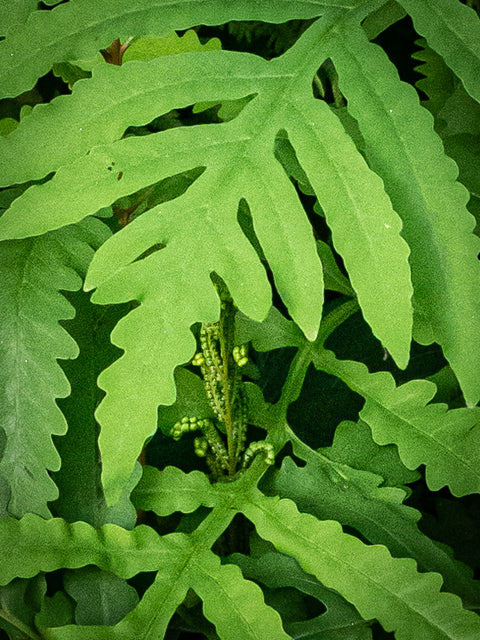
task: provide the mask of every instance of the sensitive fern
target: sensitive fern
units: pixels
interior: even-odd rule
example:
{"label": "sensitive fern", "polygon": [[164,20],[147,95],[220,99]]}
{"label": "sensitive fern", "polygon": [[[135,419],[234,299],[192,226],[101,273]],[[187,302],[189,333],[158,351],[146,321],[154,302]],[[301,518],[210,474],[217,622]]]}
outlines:
{"label": "sensitive fern", "polygon": [[[479,561],[455,532],[455,518],[442,522],[440,514],[479,510],[480,274],[479,260],[480,181],[474,168],[480,149],[480,19],[461,0],[279,0],[275,2],[204,0],[0,1],[0,289],[3,300],[0,343],[0,640],[141,639],[205,637],[211,640],[285,640],[289,638],[380,640],[391,633],[399,640],[476,640],[480,635]],[[393,64],[388,39],[406,31],[414,53]],[[472,540],[480,533],[472,517]]]}

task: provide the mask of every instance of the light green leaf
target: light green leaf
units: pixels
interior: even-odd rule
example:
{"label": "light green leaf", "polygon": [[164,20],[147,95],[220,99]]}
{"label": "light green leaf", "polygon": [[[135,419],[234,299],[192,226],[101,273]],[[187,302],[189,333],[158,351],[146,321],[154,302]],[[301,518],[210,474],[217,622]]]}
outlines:
{"label": "light green leaf", "polygon": [[367,471],[381,476],[388,486],[399,486],[413,482],[419,479],[420,475],[417,471],[412,471],[406,468],[400,460],[397,448],[393,446],[379,446],[374,440],[369,426],[361,420],[357,422],[344,421],[338,425],[335,431],[333,443],[330,447],[324,447],[318,450],[323,455],[336,462],[347,464],[355,469]]}
{"label": "light green leaf", "polygon": [[244,514],[253,521],[260,536],[274,544],[279,551],[294,556],[305,571],[314,575],[326,586],[336,590],[356,607],[365,620],[377,618],[387,631],[394,631],[397,640],[407,640],[420,637],[425,640],[475,640],[480,633],[480,619],[475,613],[461,609],[461,600],[457,596],[439,591],[442,581],[438,574],[430,573],[422,574],[417,572],[414,560],[392,558],[385,546],[367,546],[355,537],[343,533],[339,524],[332,521],[320,521],[308,514],[299,513],[294,503],[287,499],[269,498],[253,491],[249,500],[240,505]]}
{"label": "light green leaf", "polygon": [[177,511],[188,513],[195,511],[200,505],[213,507],[217,502],[213,489],[206,475],[196,470],[186,474],[176,467],[166,467],[162,472],[151,466],[144,466],[141,480],[131,496],[137,508],[145,511],[152,510],[162,516],[169,515]]}
{"label": "light green leaf", "polygon": [[217,38],[208,39],[203,45],[200,41],[195,31],[190,30],[181,36],[174,33],[164,37],[148,36],[143,36],[135,38],[123,55],[123,63],[133,60],[149,60],[162,55],[172,55],[188,51],[215,50],[221,49],[221,41]]}
{"label": "light green leaf", "polygon": [[0,377],[0,414],[7,441],[0,464],[0,473],[10,483],[11,495],[8,510],[13,515],[20,516],[29,511],[49,517],[47,502],[57,497],[57,489],[46,471],[60,468],[60,459],[52,443],[52,434],[64,434],[67,428],[65,420],[55,401],[70,394],[69,384],[57,362],[58,358],[75,358],[78,352],[76,344],[57,321],[73,317],[74,309],[61,294],[60,290],[74,291],[81,287],[82,281],[78,274],[85,271],[94,251],[109,234],[101,221],[90,219],[79,225],[70,227],[33,239],[0,243],[1,262],[0,269],[2,305],[0,350],[2,363]]}
{"label": "light green leaf", "polygon": [[31,13],[37,9],[38,0],[0,0],[0,23],[2,31],[0,35],[5,35],[15,24],[24,24]]}
{"label": "light green leaf", "polygon": [[454,560],[453,555],[421,532],[417,526],[421,516],[420,512],[402,504],[406,494],[403,490],[382,486],[383,478],[368,472],[356,470],[347,464],[329,463],[321,456],[306,456],[294,445],[295,454],[302,458],[307,457],[307,466],[298,468],[290,458],[286,457],[272,485],[272,490],[281,496],[294,500],[300,510],[311,513],[321,520],[331,519],[353,528],[371,543],[385,545],[394,557],[413,557],[422,571],[434,571],[442,574],[446,589],[462,597],[465,605],[476,606],[480,601],[480,587],[466,566]]}
{"label": "light green leaf", "polygon": [[463,186],[455,182],[458,172],[455,164],[445,156],[440,140],[433,130],[433,121],[429,113],[420,107],[415,89],[399,81],[396,70],[380,48],[368,42],[361,29],[350,23],[338,27],[338,33],[326,45],[338,72],[340,87],[348,101],[348,109],[357,120],[366,144],[366,153],[369,164],[381,177],[395,209],[402,218],[404,225],[402,233],[411,248],[410,262],[414,287],[414,338],[422,344],[439,343],[459,380],[468,403],[473,406],[480,397],[480,378],[476,373],[480,365],[480,264],[477,258],[480,242],[472,233],[475,221],[465,208],[469,195]]}
{"label": "light green leaf", "polygon": [[132,0],[106,0],[100,4],[94,0],[75,0],[48,12],[34,12],[26,23],[10,30],[7,39],[0,43],[0,67],[4,70],[0,87],[0,96],[14,96],[32,87],[38,77],[48,72],[53,63],[90,56],[116,39],[146,34],[162,36],[200,24],[221,24],[234,20],[260,20],[280,23],[292,19],[306,19],[316,17],[330,7],[349,8],[361,3],[361,0],[299,0],[294,3],[289,0],[278,0],[273,4],[251,0],[220,2],[209,0],[200,3],[196,0],[180,0],[173,4],[164,0],[156,0],[139,6],[132,12]]}
{"label": "light green leaf", "polygon": [[[57,97],[48,104],[38,105],[7,140],[0,140],[1,185],[40,178],[83,156],[94,146],[119,140],[128,126],[146,124],[163,113],[213,97],[219,100],[236,99],[255,92],[262,77],[267,78],[271,72],[270,65],[261,59],[248,54],[219,51],[185,53],[174,56],[162,56],[147,62],[135,61],[127,65],[117,66],[105,64],[94,69],[91,80],[76,83],[71,95]],[[91,166],[90,181],[95,177],[97,190],[102,185],[116,186],[114,199],[130,193],[137,188],[130,182],[130,190],[123,188],[126,179],[131,177],[125,172],[124,180],[117,182],[117,174],[124,168],[125,162],[145,140],[132,142],[131,138],[118,146],[106,148]],[[155,162],[149,170],[143,161],[142,187],[176,172],[167,158],[167,167]],[[10,233],[34,235],[64,224],[71,218],[70,206],[62,220],[41,220],[39,229],[14,226]],[[205,153],[195,147],[209,142],[202,136],[201,140],[187,139],[191,150],[185,170],[205,160]],[[140,151],[154,159],[160,143],[164,153],[168,150],[168,140],[154,136],[155,144]],[[79,181],[71,178],[76,175],[71,170],[64,175],[70,189]],[[116,149],[125,149],[124,157],[115,157]],[[106,173],[113,160],[116,171]],[[85,205],[81,199],[81,210],[77,219],[81,219]],[[178,131],[162,135],[186,136]],[[73,169],[86,171],[87,163]]]}
{"label": "light green leaf", "polygon": [[416,31],[427,39],[429,45],[441,55],[449,66],[463,82],[465,87],[472,97],[480,101],[480,21],[477,13],[457,0],[424,0],[420,3],[416,0],[398,0],[399,4],[410,14]]}
{"label": "light green leaf", "polygon": [[138,603],[138,596],[136,591],[123,579],[109,572],[101,571],[95,567],[86,567],[73,571],[67,571],[64,577],[64,585],[66,592],[76,601],[75,616],[75,622],[79,625],[114,625],[127,615]]}
{"label": "light green leaf", "polygon": [[[93,213],[119,199],[171,175],[197,167],[207,167],[183,196],[143,213],[96,253],[85,287],[98,287],[93,301],[107,304],[138,300],[142,305],[120,322],[112,335],[113,343],[125,350],[125,355],[102,374],[99,385],[108,392],[96,415],[102,427],[100,439],[107,503],[114,503],[146,439],[155,432],[157,405],[174,402],[173,368],[190,360],[195,346],[189,327],[196,321],[210,322],[218,319],[218,300],[209,279],[213,270],[226,281],[238,309],[255,320],[263,320],[270,306],[270,287],[258,257],[237,223],[239,201],[246,200],[251,213],[254,230],[273,275],[277,289],[290,314],[310,341],[316,339],[323,301],[322,267],[315,248],[312,230],[293,185],[275,156],[275,141],[280,130],[286,130],[333,229],[334,241],[346,264],[367,320],[400,364],[406,365],[410,340],[411,318],[408,248],[399,234],[400,223],[378,177],[371,171],[334,114],[325,104],[312,98],[311,75],[322,59],[315,45],[330,33],[343,14],[341,10],[314,24],[285,56],[268,62],[253,55],[222,51],[187,53],[172,57],[173,69],[164,56],[146,63],[135,62],[114,68],[99,67],[97,79],[75,85],[72,101],[82,122],[90,111],[97,114],[99,94],[112,96],[101,119],[91,128],[86,146],[76,150],[76,160],[61,167],[48,183],[28,189],[0,219],[0,230],[8,237],[42,232]],[[141,122],[158,113],[158,99],[165,100],[161,109],[171,109],[214,96],[220,99],[256,95],[235,119],[227,123],[177,128],[143,137],[131,137],[102,145],[101,122],[116,115],[121,124],[111,136],[119,138],[127,124]],[[375,3],[369,2],[355,16],[359,21]],[[59,124],[64,123],[66,109],[60,104]],[[138,89],[134,99],[124,100],[134,86]],[[152,247],[165,247],[145,257]]]}
{"label": "light green leaf", "polygon": [[49,640],[128,640],[134,638],[138,640],[156,640],[164,637],[168,624],[175,611],[184,599],[188,590],[188,570],[194,549],[187,536],[179,533],[161,538],[157,537],[163,549],[162,557],[157,559],[158,563],[154,570],[160,569],[153,584],[146,591],[137,607],[129,614],[114,626],[75,626],[71,625],[63,628],[51,629],[44,631],[45,637]]}
{"label": "light green leaf", "polygon": [[116,525],[108,524],[99,529],[81,521],[70,524],[59,518],[44,519],[33,514],[27,514],[22,519],[6,518],[0,519],[0,546],[4,554],[0,570],[0,585],[8,584],[15,577],[31,578],[41,571],[50,572],[62,568],[78,568],[91,564],[124,578],[129,578],[141,571],[157,571],[168,555],[169,536],[161,538],[152,528],[142,525],[137,526],[133,531],[128,531]]}
{"label": "light green leaf", "polygon": [[357,362],[338,360],[331,351],[319,350],[313,361],[316,367],[340,378],[352,389],[366,398],[366,403],[360,414],[361,419],[370,426],[375,441],[382,445],[393,443],[397,445],[402,462],[410,469],[414,469],[424,463],[426,467],[426,478],[429,488],[434,491],[448,485],[453,495],[458,496],[480,492],[480,407],[449,410],[446,404],[428,404],[434,397],[437,387],[427,380],[413,380],[396,388],[393,376],[387,372],[369,373],[365,365]]}
{"label": "light green leaf", "polygon": [[291,106],[296,118],[291,120],[286,127],[292,143],[314,189],[332,232],[333,244],[343,259],[364,315],[376,335],[386,346],[397,363],[403,368],[407,365],[411,340],[412,312],[410,300],[412,292],[408,262],[409,248],[399,235],[401,223],[384,191],[382,181],[370,170],[335,116],[323,101],[313,101]]}
{"label": "light green leaf", "polygon": [[233,565],[222,566],[219,559],[210,551],[196,557],[191,565],[190,582],[192,587],[204,602],[203,607],[205,617],[215,624],[218,635],[224,640],[287,640],[290,636],[283,630],[279,614],[271,608],[266,606],[260,588],[252,582],[244,579],[239,568]]}

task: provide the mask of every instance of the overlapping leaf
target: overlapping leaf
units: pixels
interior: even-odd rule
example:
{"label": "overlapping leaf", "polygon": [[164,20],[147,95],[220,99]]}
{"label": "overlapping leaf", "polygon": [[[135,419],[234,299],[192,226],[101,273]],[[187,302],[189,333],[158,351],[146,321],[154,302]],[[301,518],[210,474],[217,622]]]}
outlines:
{"label": "overlapping leaf", "polygon": [[422,63],[414,69],[426,77],[416,81],[416,86],[426,94],[428,99],[424,104],[431,112],[435,116],[443,106],[448,98],[451,96],[455,88],[455,76],[446,64],[442,57],[427,45],[424,39],[421,39],[415,43],[422,47],[419,51],[415,51],[411,56]]}
{"label": "overlapping leaf", "polygon": [[[440,140],[433,130],[433,121],[429,114],[419,106],[417,94],[411,86],[399,82],[396,70],[380,48],[368,42],[362,31],[347,20],[326,46],[338,71],[340,87],[347,98],[349,110],[357,120],[366,144],[366,155],[370,165],[383,179],[387,192],[404,223],[403,234],[411,249],[410,261],[414,288],[414,337],[422,344],[439,343],[458,378],[468,403],[474,406],[480,397],[480,380],[476,372],[480,365],[480,307],[480,265],[477,258],[480,242],[472,233],[475,221],[466,208],[469,193],[455,180],[458,174],[455,164],[445,156]],[[426,3],[410,3],[420,7]],[[456,2],[459,8],[466,9]]]}
{"label": "overlapping leaf", "polygon": [[235,553],[228,559],[239,565],[244,575],[249,579],[254,579],[274,589],[292,587],[321,601],[327,610],[320,615],[306,620],[290,622],[285,625],[290,636],[295,639],[316,640],[371,640],[372,634],[368,622],[364,621],[355,609],[337,593],[328,589],[320,583],[311,575],[304,572],[292,557],[270,551],[254,558]]}
{"label": "overlapping leaf", "polygon": [[295,557],[304,570],[314,575],[324,584],[340,593],[358,609],[364,619],[377,618],[387,631],[395,631],[396,640],[409,640],[420,636],[426,640],[474,640],[480,632],[480,619],[473,613],[462,609],[460,599],[454,595],[440,592],[441,578],[435,573],[419,574],[412,559],[393,559],[385,546],[367,546],[356,538],[343,533],[338,523],[331,521],[320,521],[310,515],[299,513],[294,503],[289,500],[265,497],[258,494],[250,497],[241,507],[246,516],[253,521],[260,535],[274,544],[278,550]]}
{"label": "overlapping leaf", "polygon": [[460,77],[471,96],[480,102],[480,21],[475,11],[456,0],[427,0],[420,2],[413,0],[399,0],[399,4],[411,15],[416,31],[426,38],[430,46],[440,54],[455,73]]}
{"label": "overlapping leaf", "polygon": [[[159,571],[156,579],[135,609],[114,626],[71,626],[44,630],[45,637],[66,640],[72,638],[139,638],[151,640],[163,637],[169,621],[191,586],[204,601],[205,613],[226,640],[284,640],[288,638],[282,628],[279,614],[265,606],[260,588],[244,580],[239,569],[231,566],[222,567],[219,560],[208,548],[222,531],[224,525],[213,522],[210,541],[202,535],[173,534],[162,538],[149,527],[139,526],[133,531],[127,531],[115,525],[106,525],[98,530],[82,522],[70,525],[59,519],[44,520],[28,514],[22,520],[4,519],[0,521],[0,539],[2,547],[8,554],[7,562],[0,568],[0,583],[7,583],[12,575],[35,575],[39,570],[50,571],[61,567],[78,568],[92,563],[125,579],[141,571]],[[80,598],[79,585],[72,581],[74,574],[70,575],[67,588],[76,599]],[[234,516],[227,514],[227,522]]]}
{"label": "overlapping leaf", "polygon": [[[415,562],[410,559],[393,559],[384,546],[366,546],[357,539],[342,532],[338,523],[331,521],[320,521],[311,515],[299,513],[294,503],[289,500],[265,497],[255,488],[248,489],[248,478],[236,483],[210,487],[210,499],[218,502],[214,510],[231,509],[242,511],[255,525],[260,536],[274,544],[278,550],[295,557],[305,571],[313,574],[326,586],[334,589],[355,605],[365,619],[378,618],[387,630],[395,630],[400,640],[412,637],[420,629],[423,638],[443,640],[474,640],[480,629],[480,621],[476,615],[462,610],[458,598],[450,594],[440,594],[441,577],[437,574],[417,574],[415,568]],[[163,473],[153,469],[140,485],[136,500],[139,508],[162,509],[162,497],[155,498],[155,490],[163,484]],[[176,480],[180,491],[185,482],[190,486],[192,475],[178,474]]]}
{"label": "overlapping leaf", "polygon": [[397,445],[402,462],[411,470],[425,463],[427,485],[434,491],[448,484],[452,493],[457,496],[480,492],[480,407],[448,410],[447,405],[441,403],[429,404],[435,395],[436,386],[427,380],[414,380],[397,387],[391,374],[384,372],[370,374],[364,364],[351,361],[337,360],[331,351],[320,350],[313,361],[317,367],[340,378],[355,391],[366,397],[366,403],[360,414],[361,419],[369,425],[376,442],[383,445],[393,443]]}
{"label": "overlapping leaf", "polygon": [[359,0],[297,0],[293,3],[289,0],[279,0],[274,3],[260,3],[256,0],[230,0],[220,3],[216,0],[207,0],[200,3],[196,0],[179,0],[174,3],[163,0],[148,1],[138,0],[134,6],[130,0],[107,0],[100,4],[94,0],[73,0],[51,11],[35,11],[25,25],[17,25],[9,31],[7,39],[0,43],[0,66],[4,71],[0,85],[0,96],[13,96],[31,88],[38,77],[47,73],[54,63],[92,55],[119,37],[124,38],[134,35],[153,34],[161,36],[176,30],[186,29],[199,24],[222,24],[232,20],[261,20],[269,22],[282,22],[292,19],[306,19],[315,17],[331,7],[349,9],[363,2]]}
{"label": "overlapping leaf", "polygon": [[58,322],[73,316],[73,309],[59,290],[78,290],[83,283],[77,271],[85,272],[94,250],[109,235],[106,227],[97,220],[90,219],[76,225],[32,239],[4,242],[0,244],[1,264],[0,262],[2,309],[0,396],[0,412],[2,427],[6,434],[6,444],[0,464],[0,473],[9,483],[11,492],[9,512],[19,517],[28,511],[48,516],[47,501],[57,498],[57,490],[46,470],[59,470],[60,459],[53,445],[51,434],[63,434],[66,430],[66,422],[55,400],[69,395],[69,384],[57,362],[57,358],[74,358],[77,354],[77,345]]}
{"label": "overlapping leaf", "polygon": [[480,586],[474,582],[466,566],[456,562],[449,551],[437,545],[419,530],[417,525],[421,513],[402,504],[406,492],[399,489],[381,486],[382,478],[369,472],[356,470],[345,464],[328,464],[323,458],[311,455],[306,467],[298,468],[289,457],[285,459],[271,488],[281,495],[293,499],[300,510],[311,513],[321,520],[333,519],[352,527],[374,544],[384,544],[395,557],[410,557],[415,559],[421,570],[439,572],[443,577],[446,589],[461,596],[466,605],[478,605],[480,598]]}
{"label": "overlapping leaf", "polygon": [[[46,185],[31,188],[11,206],[0,222],[4,237],[40,233],[94,212],[118,198],[175,173],[199,166],[208,166],[183,197],[153,209],[115,236],[103,252],[98,253],[88,278],[88,287],[100,286],[94,301],[108,303],[138,299],[143,305],[120,324],[113,335],[113,341],[127,352],[99,381],[108,394],[97,415],[102,425],[101,443],[107,495],[115,484],[117,493],[146,437],[154,431],[156,405],[174,401],[172,367],[191,358],[194,346],[189,327],[194,321],[213,321],[218,315],[218,303],[208,276],[214,270],[225,280],[238,307],[251,318],[262,319],[270,304],[267,281],[259,261],[236,221],[238,203],[244,197],[251,209],[255,231],[275,278],[276,285],[292,316],[310,339],[316,337],[323,296],[321,268],[307,220],[293,187],[273,154],[277,132],[286,129],[322,203],[367,319],[401,365],[406,363],[410,337],[411,320],[408,248],[399,235],[400,224],[383,189],[383,183],[371,172],[329,107],[311,97],[310,70],[321,62],[313,48],[306,60],[302,44],[284,58],[268,62],[250,55],[227,52],[194,53],[113,68],[101,67],[91,82],[77,83],[72,98],[74,116],[66,134],[70,140],[80,140],[86,130],[86,143],[73,144],[71,153],[54,156],[26,172],[13,162],[7,162],[23,181],[33,171],[37,176],[69,160]],[[230,99],[257,94],[236,119],[224,124],[175,129],[141,138],[131,138],[97,146],[86,156],[82,155],[91,144],[118,138],[127,124],[145,122],[160,111],[210,98]],[[51,105],[59,114],[50,119],[50,127],[65,126],[67,101]],[[29,135],[40,141],[44,139],[38,128],[47,115],[48,106],[32,123]],[[97,116],[98,94],[111,86],[109,105]],[[311,27],[319,39],[336,20],[336,15]],[[167,248],[132,263],[155,243]],[[135,100],[123,97],[136,85]],[[22,136],[20,127],[15,133],[17,144]],[[93,121],[83,115],[92,110]]]}

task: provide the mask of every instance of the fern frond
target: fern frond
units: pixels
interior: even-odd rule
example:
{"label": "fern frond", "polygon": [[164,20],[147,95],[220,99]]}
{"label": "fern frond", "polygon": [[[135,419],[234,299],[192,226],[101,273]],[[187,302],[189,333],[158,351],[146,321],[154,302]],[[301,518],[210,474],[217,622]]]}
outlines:
{"label": "fern frond", "polygon": [[74,291],[81,287],[82,281],[77,272],[84,273],[95,250],[109,234],[104,225],[98,220],[88,219],[76,226],[72,226],[32,239],[4,242],[0,244],[1,261],[0,265],[1,289],[3,301],[1,318],[2,324],[0,388],[0,409],[1,423],[6,435],[6,445],[0,464],[0,474],[10,484],[11,494],[8,510],[12,515],[21,516],[27,512],[49,516],[47,502],[57,498],[57,490],[46,470],[59,470],[60,459],[52,441],[52,434],[63,435],[68,427],[55,400],[68,395],[70,390],[68,382],[57,362],[58,358],[75,358],[78,354],[76,343],[59,324],[59,320],[71,318],[74,312],[73,308],[61,294],[59,290]]}
{"label": "fern frond", "polygon": [[180,0],[173,4],[165,0],[156,0],[152,2],[138,2],[132,11],[132,2],[128,0],[107,0],[100,5],[94,0],[73,0],[50,11],[34,11],[25,24],[17,24],[9,30],[7,38],[0,43],[0,67],[4,70],[0,83],[0,97],[14,96],[32,87],[37,78],[47,73],[54,63],[88,57],[98,52],[100,48],[109,46],[114,39],[147,34],[160,36],[200,24],[223,24],[233,20],[256,20],[281,23],[291,19],[306,19],[315,17],[332,7],[349,9],[361,0],[300,0],[293,3],[289,0],[279,0],[274,3],[260,3],[256,0],[221,2],[210,0],[200,3],[196,0]]}
{"label": "fern frond", "polygon": [[277,552],[268,551],[260,556],[250,557],[238,553],[232,554],[228,559],[240,567],[244,576],[251,580],[255,580],[264,584],[271,589],[282,589],[286,587],[292,587],[317,599],[326,607],[326,611],[320,615],[303,621],[286,622],[285,627],[288,633],[294,638],[340,640],[344,638],[351,640],[372,640],[372,633],[368,622],[363,620],[355,608],[351,605],[335,591],[328,589],[309,574],[302,570],[294,558]]}
{"label": "fern frond", "polygon": [[422,63],[414,69],[426,77],[416,82],[416,86],[426,94],[428,99],[423,105],[429,109],[435,117],[455,90],[456,79],[453,73],[446,64],[442,57],[429,47],[423,38],[415,42],[422,48],[411,56]]}
{"label": "fern frond", "polygon": [[414,338],[422,344],[439,343],[459,380],[467,402],[474,406],[480,397],[480,379],[476,372],[480,366],[480,307],[480,264],[477,258],[480,248],[480,241],[472,232],[476,222],[466,208],[469,192],[456,180],[458,173],[456,166],[445,154],[440,139],[433,130],[433,120],[428,112],[420,107],[415,90],[410,86],[400,82],[395,68],[380,48],[368,42],[361,29],[348,22],[326,46],[338,71],[340,86],[348,100],[348,108],[357,120],[365,141],[367,161],[383,180],[394,207],[403,220],[403,234],[411,249],[410,261],[414,288]]}
{"label": "fern frond", "polygon": [[385,546],[367,546],[355,537],[343,533],[339,524],[332,521],[320,521],[308,514],[299,513],[294,503],[287,499],[270,498],[256,493],[240,507],[244,514],[253,521],[260,536],[273,543],[279,551],[294,556],[305,571],[314,575],[326,586],[336,590],[357,608],[365,620],[377,618],[387,631],[394,631],[397,640],[409,640],[420,636],[426,640],[474,640],[480,632],[480,620],[476,614],[462,609],[460,597],[440,592],[441,576],[433,573],[419,574],[414,560],[392,558]]}
{"label": "fern frond", "polygon": [[360,414],[361,419],[370,426],[375,441],[382,445],[394,443],[398,446],[400,457],[407,468],[414,469],[425,463],[427,484],[434,492],[447,484],[454,496],[480,492],[480,407],[448,410],[447,404],[429,404],[437,391],[434,384],[426,380],[413,380],[397,387],[391,374],[384,372],[370,374],[366,366],[358,362],[338,360],[331,351],[320,350],[313,360],[315,366],[342,379],[347,385],[367,400]]}
{"label": "fern frond", "polygon": [[466,89],[473,98],[480,102],[480,20],[478,14],[470,7],[466,6],[457,0],[427,0],[420,2],[413,0],[398,0],[400,5],[410,14],[417,32],[425,37],[429,45],[443,57],[448,65],[462,81]]}

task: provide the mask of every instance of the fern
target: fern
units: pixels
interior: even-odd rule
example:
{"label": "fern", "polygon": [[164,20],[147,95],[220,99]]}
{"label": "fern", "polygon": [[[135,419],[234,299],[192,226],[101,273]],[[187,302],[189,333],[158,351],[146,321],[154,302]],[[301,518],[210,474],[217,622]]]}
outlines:
{"label": "fern", "polygon": [[[3,298],[0,345],[0,640],[146,639],[200,636],[213,640],[285,640],[289,638],[378,640],[392,633],[397,640],[475,640],[480,637],[478,559],[465,536],[478,537],[480,390],[478,227],[480,187],[475,170],[479,139],[480,61],[478,15],[459,0],[281,0],[277,2],[202,0],[0,1],[0,282]],[[401,33],[401,43],[416,43],[421,50],[391,62],[389,36]],[[473,516],[458,536],[461,509]]]}
{"label": "fern", "polygon": [[0,473],[9,485],[8,511],[20,517],[27,512],[48,516],[47,502],[57,497],[57,489],[45,470],[59,470],[60,460],[52,441],[51,434],[64,434],[67,428],[65,420],[55,403],[55,399],[69,395],[69,386],[55,358],[74,358],[77,354],[76,344],[57,322],[72,317],[73,309],[60,293],[60,289],[74,291],[83,285],[77,271],[85,272],[94,249],[109,235],[99,220],[90,219],[77,226],[72,226],[37,238],[3,243],[0,247],[2,256],[1,279],[6,313],[2,313],[2,360],[10,366],[2,369],[2,394],[1,409],[2,425],[7,441],[0,464]]}

